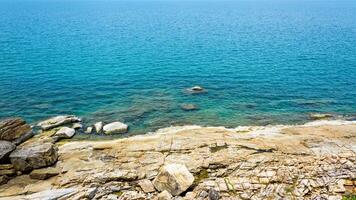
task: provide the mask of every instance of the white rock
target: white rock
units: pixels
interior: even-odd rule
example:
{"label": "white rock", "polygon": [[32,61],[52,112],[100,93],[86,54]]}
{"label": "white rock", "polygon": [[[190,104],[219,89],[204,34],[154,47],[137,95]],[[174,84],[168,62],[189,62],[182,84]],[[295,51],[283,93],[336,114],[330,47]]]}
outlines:
{"label": "white rock", "polygon": [[75,129],[66,127],[63,127],[57,131],[54,136],[60,138],[71,138],[73,137],[75,133]]}
{"label": "white rock", "polygon": [[126,124],[119,122],[114,122],[109,124],[108,124],[103,127],[103,130],[105,134],[115,134],[126,133],[128,129],[128,126]]}
{"label": "white rock", "polygon": [[162,191],[166,190],[171,194],[175,196],[177,196],[188,189],[193,183],[194,181],[194,176],[190,173],[185,165],[177,164],[168,164],[163,167],[153,182],[154,185],[157,190]]}
{"label": "white rock", "polygon": [[47,120],[43,121],[39,123],[38,122],[38,126],[40,126],[42,130],[47,130],[63,125],[71,123],[73,123],[81,121],[81,119],[75,116],[71,115],[66,115],[62,116],[59,116],[51,118]]}
{"label": "white rock", "polygon": [[84,132],[87,133],[92,133],[93,129],[93,127],[87,127],[86,131]]}
{"label": "white rock", "polygon": [[96,133],[100,133],[102,131],[103,127],[103,122],[98,122],[94,124],[94,126]]}

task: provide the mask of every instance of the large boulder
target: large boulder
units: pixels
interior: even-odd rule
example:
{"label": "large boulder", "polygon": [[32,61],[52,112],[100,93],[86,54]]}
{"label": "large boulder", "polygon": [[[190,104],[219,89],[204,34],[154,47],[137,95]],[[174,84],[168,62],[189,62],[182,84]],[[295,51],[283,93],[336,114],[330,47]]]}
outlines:
{"label": "large boulder", "polygon": [[79,122],[81,121],[81,119],[73,115],[65,115],[63,116],[59,116],[51,118],[47,120],[43,121],[39,123],[38,124],[39,128],[40,126],[42,130],[47,130],[64,125],[72,123]]}
{"label": "large boulder", "polygon": [[188,189],[193,183],[194,181],[194,176],[190,173],[185,165],[177,164],[170,164],[163,166],[163,167],[155,179],[154,179],[153,183],[155,187],[158,191],[167,191],[171,194],[175,196],[177,196]]}
{"label": "large boulder", "polygon": [[103,130],[105,134],[117,134],[126,133],[128,129],[128,125],[125,124],[120,122],[114,122],[109,124],[108,124],[103,127]]}
{"label": "large boulder", "polygon": [[0,163],[2,163],[7,160],[10,153],[14,150],[15,150],[16,146],[10,142],[6,141],[0,140]]}
{"label": "large boulder", "polygon": [[94,124],[94,126],[96,133],[101,133],[101,132],[103,128],[103,122],[98,122]]}
{"label": "large boulder", "polygon": [[57,161],[58,157],[57,149],[56,149],[52,143],[44,143],[42,144],[29,144],[31,145],[17,147],[17,149],[10,154],[10,158],[11,162],[17,170],[25,172],[31,171],[31,170],[48,166],[52,165]]}
{"label": "large boulder", "polygon": [[3,140],[10,141],[16,144],[19,144],[24,141],[33,136],[33,133],[30,125],[27,124],[23,119],[19,118],[11,118],[0,121],[0,140]]}

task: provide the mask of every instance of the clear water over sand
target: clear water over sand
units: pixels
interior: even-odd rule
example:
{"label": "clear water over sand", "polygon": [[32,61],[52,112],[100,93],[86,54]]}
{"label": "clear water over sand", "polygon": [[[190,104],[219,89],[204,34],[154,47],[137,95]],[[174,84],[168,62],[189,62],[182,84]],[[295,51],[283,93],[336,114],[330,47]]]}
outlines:
{"label": "clear water over sand", "polygon": [[[210,1],[181,2],[177,1],[138,1],[130,2],[114,1],[34,0],[28,1],[0,0],[0,117],[20,116],[32,122],[61,114],[75,114],[82,117],[88,124],[102,120],[107,122],[119,120],[129,124],[131,133],[142,133],[175,124],[221,125],[226,126],[303,123],[310,112],[329,112],[339,114],[356,114],[356,1],[286,1],[270,0],[232,1],[228,2]],[[207,93],[196,95],[186,93],[184,89],[198,84],[207,89]],[[183,111],[179,106],[185,103],[192,103],[200,106],[198,111]]]}

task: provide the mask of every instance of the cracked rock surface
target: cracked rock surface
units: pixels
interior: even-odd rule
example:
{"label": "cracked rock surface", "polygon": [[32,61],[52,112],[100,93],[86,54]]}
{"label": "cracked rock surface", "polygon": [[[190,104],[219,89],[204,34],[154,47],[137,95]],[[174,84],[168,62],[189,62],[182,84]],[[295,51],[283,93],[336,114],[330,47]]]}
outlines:
{"label": "cracked rock surface", "polygon": [[[6,184],[0,186],[0,199],[28,199],[32,196],[50,194],[51,190],[63,199],[199,199],[341,199],[344,195],[355,195],[356,175],[356,122],[338,121],[322,121],[305,125],[291,126],[241,127],[230,129],[219,127],[204,127],[194,126],[172,127],[159,130],[156,133],[109,141],[71,141],[58,146],[58,161],[54,167],[59,174],[44,180],[33,179],[26,174],[13,178]],[[172,194],[162,188],[156,189],[151,185],[166,165],[184,165],[194,178],[192,183],[185,185],[184,190]]]}

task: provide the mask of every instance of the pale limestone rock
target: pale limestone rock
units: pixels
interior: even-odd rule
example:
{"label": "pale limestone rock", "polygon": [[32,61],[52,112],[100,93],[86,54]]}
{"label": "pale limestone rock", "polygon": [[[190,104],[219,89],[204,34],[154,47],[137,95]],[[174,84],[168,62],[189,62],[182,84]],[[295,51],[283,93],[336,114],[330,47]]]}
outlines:
{"label": "pale limestone rock", "polygon": [[97,133],[101,133],[103,128],[103,122],[98,122],[94,124],[94,128],[96,132]]}
{"label": "pale limestone rock", "polygon": [[175,196],[177,196],[188,189],[193,183],[194,181],[194,176],[190,173],[185,165],[177,164],[169,164],[164,166],[163,166],[156,178],[154,179],[153,183],[156,189],[160,191],[162,191],[166,190],[171,194]]}
{"label": "pale limestone rock", "polygon": [[47,130],[64,125],[72,123],[79,122],[81,121],[81,119],[73,115],[65,115],[63,116],[59,116],[51,118],[47,120],[43,121],[39,123],[38,124],[39,128],[40,126],[42,130]]}
{"label": "pale limestone rock", "polygon": [[140,180],[138,183],[138,184],[145,193],[150,193],[155,191],[155,189],[151,181],[147,179],[142,179],[144,180]]}
{"label": "pale limestone rock", "polygon": [[171,200],[172,199],[172,195],[167,191],[165,190],[163,191],[157,195],[157,200]]}
{"label": "pale limestone rock", "polygon": [[92,133],[93,129],[93,128],[94,127],[87,127],[86,131],[84,132],[89,134]]}
{"label": "pale limestone rock", "polygon": [[76,129],[74,130],[81,129],[83,128],[83,125],[80,123],[74,123],[71,128]]}
{"label": "pale limestone rock", "polygon": [[30,174],[30,176],[32,179],[45,180],[51,177],[58,175],[61,172],[58,169],[54,168],[43,168],[41,169],[37,169],[33,170]]}
{"label": "pale limestone rock", "polygon": [[109,124],[108,124],[103,127],[103,130],[105,134],[117,134],[126,133],[128,129],[128,126],[126,124],[119,122],[113,122]]}
{"label": "pale limestone rock", "polygon": [[75,134],[75,129],[66,127],[64,127],[60,128],[55,134],[54,137],[57,137],[59,139],[65,139],[72,138]]}

